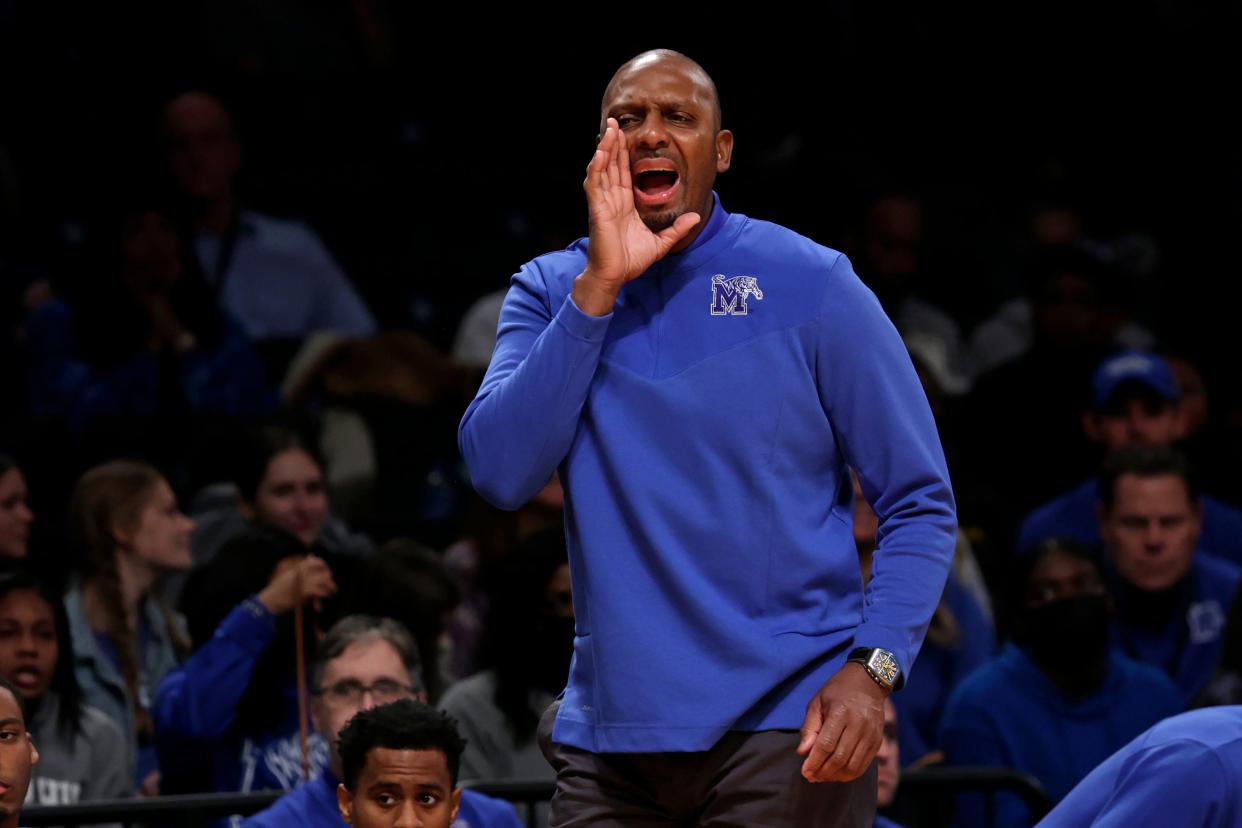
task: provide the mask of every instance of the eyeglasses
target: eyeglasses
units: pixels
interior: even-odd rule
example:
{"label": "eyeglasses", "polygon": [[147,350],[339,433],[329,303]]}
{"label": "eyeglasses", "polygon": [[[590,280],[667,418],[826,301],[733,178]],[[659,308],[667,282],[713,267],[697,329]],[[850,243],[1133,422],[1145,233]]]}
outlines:
{"label": "eyeglasses", "polygon": [[414,688],[391,679],[380,679],[369,685],[365,685],[354,679],[344,679],[330,686],[317,688],[316,694],[325,696],[331,703],[356,705],[361,703],[365,695],[369,692],[375,704],[383,704],[400,699],[414,697],[419,691]]}

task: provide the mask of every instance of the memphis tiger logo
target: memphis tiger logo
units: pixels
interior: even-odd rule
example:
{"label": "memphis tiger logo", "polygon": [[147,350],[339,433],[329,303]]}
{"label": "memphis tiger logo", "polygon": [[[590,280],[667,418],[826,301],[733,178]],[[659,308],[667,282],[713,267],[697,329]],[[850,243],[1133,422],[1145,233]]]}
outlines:
{"label": "memphis tiger logo", "polygon": [[750,312],[746,300],[752,296],[757,300],[762,300],[764,296],[758,285],[757,279],[752,276],[737,276],[729,278],[724,275],[718,274],[712,277],[711,286],[712,293],[710,311],[713,316],[746,315]]}

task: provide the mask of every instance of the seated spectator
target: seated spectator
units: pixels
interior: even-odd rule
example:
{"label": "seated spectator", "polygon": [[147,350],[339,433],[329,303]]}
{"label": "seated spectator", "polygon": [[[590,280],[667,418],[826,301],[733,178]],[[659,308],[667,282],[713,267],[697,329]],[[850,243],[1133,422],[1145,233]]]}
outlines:
{"label": "seated spectator", "polygon": [[1081,417],[1094,368],[1111,348],[1102,333],[1100,283],[1109,279],[1108,268],[1096,258],[1069,246],[1041,250],[1028,264],[1033,306],[1034,334],[1031,348],[1025,354],[978,377],[962,409],[962,457],[953,479],[960,515],[966,525],[977,524],[986,532],[985,541],[994,558],[1007,560],[1015,548],[1014,535],[1025,513],[1092,473],[1097,464],[1082,433]]}
{"label": "seated spectator", "polygon": [[100,710],[118,725],[125,738],[127,764],[141,793],[154,794],[158,789],[159,775],[153,741],[154,731],[150,710],[155,688],[187,649],[181,622],[155,589],[161,575],[190,567],[189,539],[194,523],[179,511],[174,493],[159,472],[144,463],[114,460],[87,471],[77,483],[71,501],[72,531],[83,555],[79,577],[64,598],[70,622],[76,674],[84,703]]}
{"label": "seated spectator", "polygon": [[[228,542],[216,557],[188,583],[182,603],[195,649],[183,666],[169,673],[157,690],[154,711],[162,762],[176,766],[178,791],[196,787],[216,791],[290,790],[302,780],[295,663],[296,635],[293,610],[305,604],[303,640],[307,656],[311,655],[318,604],[336,594],[337,582],[327,562],[308,552],[299,540],[277,529],[255,529]],[[209,767],[189,766],[183,759],[204,757]],[[332,606],[324,606],[323,613],[331,617]]]}
{"label": "seated spectator", "polygon": [[[1087,549],[1069,540],[1047,542],[1017,557],[1006,605],[1012,612],[1012,639],[999,654],[965,679],[950,698],[942,720],[941,741],[949,764],[1013,768],[1036,777],[1055,803],[1098,763],[1153,723],[1182,709],[1175,686],[1156,669],[1128,658],[1109,646],[1110,602],[1098,561]],[[997,794],[995,826],[1031,826],[1034,817],[1016,795]],[[981,795],[959,796],[957,825],[987,825]]]}
{"label": "seated spectator", "polygon": [[947,394],[960,395],[969,390],[973,374],[957,323],[952,317],[920,296],[933,276],[928,267],[924,204],[913,192],[897,189],[879,193],[868,201],[863,218],[857,254],[854,258],[859,275],[874,292],[902,337],[908,342],[916,342],[919,349],[937,356],[928,363],[934,367],[937,383]]}
{"label": "seated spectator", "polygon": [[1177,826],[1181,828],[1234,828],[1242,823],[1242,707],[1228,706],[1193,711],[1159,722],[1121,749],[1087,776],[1039,824],[1040,828],[1081,828],[1113,826]]}
{"label": "seated spectator", "polygon": [[1230,563],[1219,560],[1199,549],[1200,495],[1183,456],[1169,448],[1131,448],[1111,456],[1100,475],[1100,530],[1111,569],[1110,586],[1118,612],[1113,641],[1128,655],[1159,668],[1171,678],[1180,690],[1183,706],[1189,704],[1206,686],[1219,659],[1226,618],[1242,577],[1242,571]]}
{"label": "seated spectator", "polygon": [[449,675],[459,679],[472,675],[479,669],[478,660],[486,618],[489,612],[487,582],[495,570],[504,564],[513,547],[540,530],[551,527],[562,531],[564,494],[558,475],[554,474],[547,484],[531,500],[515,511],[503,511],[487,503],[476,493],[471,493],[470,506],[465,520],[466,534],[444,551],[445,563],[461,587],[462,601],[454,612],[450,624],[453,652]]}
{"label": "seated spectator", "polygon": [[364,338],[374,333],[376,326],[370,312],[316,233],[300,221],[273,218],[246,208],[239,200],[235,185],[241,166],[241,145],[231,117],[220,100],[202,92],[187,92],[174,98],[164,110],[164,129],[173,180],[191,210],[194,227],[193,245],[195,257],[222,307],[235,317],[253,340],[301,339],[317,331],[328,330]]}
{"label": "seated spectator", "polygon": [[39,754],[27,729],[20,693],[4,678],[0,676],[0,767],[4,775],[4,784],[0,788],[0,828],[19,828],[22,805],[27,796],[33,767],[39,762]]}
{"label": "seated spectator", "polygon": [[185,258],[175,227],[162,211],[145,206],[125,218],[120,278],[92,278],[65,300],[53,299],[32,310],[25,327],[31,389],[31,407],[34,414],[64,418],[77,428],[102,417],[142,417],[173,416],[185,413],[238,415],[263,413],[271,408],[276,398],[266,383],[262,364],[243,330],[215,307],[211,292],[194,265]]}
{"label": "seated spectator", "polygon": [[28,492],[25,479],[20,469],[12,459],[6,455],[0,454],[0,558],[18,559],[26,557],[28,550],[28,542],[34,515],[27,502]]}
{"label": "seated spectator", "polygon": [[521,544],[495,574],[491,592],[490,611],[484,648],[486,669],[451,686],[439,705],[456,720],[468,743],[462,757],[462,778],[481,781],[552,780],[556,777],[534,738],[540,717],[566,685],[574,643],[574,619],[567,553],[563,531],[549,528],[534,535]]}
{"label": "seated spectator", "polygon": [[40,752],[40,760],[33,772],[28,802],[40,805],[68,805],[83,801],[133,796],[134,782],[129,771],[125,739],[115,723],[99,711],[83,703],[72,660],[73,649],[68,617],[60,596],[32,576],[19,572],[0,576],[0,676],[17,688],[27,711],[27,728]]}
{"label": "seated spectator", "polygon": [[448,640],[447,623],[460,601],[460,592],[439,554],[408,539],[394,539],[364,561],[359,568],[356,587],[348,603],[348,611],[390,618],[399,622],[412,634],[420,652],[427,654],[422,670],[422,682],[431,703],[438,703],[446,687],[444,667],[452,658],[451,645]]}
{"label": "seated spectator", "polygon": [[236,462],[233,482],[212,487],[195,500],[207,507],[195,513],[197,526],[192,542],[195,564],[202,565],[212,560],[223,544],[255,524],[273,526],[295,537],[308,548],[314,547],[331,554],[364,554],[370,551],[370,543],[365,537],[351,533],[342,521],[331,514],[322,465],[309,443],[291,428],[275,425],[253,426],[244,432]]}
{"label": "seated spectator", "polygon": [[[316,767],[314,776],[270,807],[243,822],[244,828],[342,828],[341,813],[337,806],[337,793],[344,775],[337,737],[346,723],[365,710],[402,699],[425,701],[417,648],[408,631],[392,620],[353,614],[335,624],[319,644],[311,670],[312,703],[311,712],[319,741],[329,746],[327,765]],[[460,791],[461,825],[473,828],[518,825],[511,805],[468,791]],[[454,786],[457,774],[454,760]]]}
{"label": "seated spectator", "polygon": [[[1091,408],[1082,417],[1084,431],[1090,439],[1110,452],[1132,446],[1169,446],[1180,437],[1183,421],[1179,411],[1179,388],[1170,365],[1162,358],[1153,354],[1130,351],[1113,355],[1101,363],[1092,380]],[[1093,477],[1035,510],[1023,522],[1019,531],[1020,549],[1051,537],[1070,537],[1086,544],[1098,543],[1099,535],[1096,509],[1099,499],[1099,480]],[[1204,494],[1200,499],[1201,509],[1200,547],[1212,555],[1242,564],[1242,512]]]}
{"label": "seated spectator", "polygon": [[[897,711],[890,697],[885,699],[883,742],[876,757],[877,771],[877,809],[881,811],[890,807],[894,801],[901,776],[900,754]],[[877,813],[874,823],[874,828],[902,828],[897,823]]]}

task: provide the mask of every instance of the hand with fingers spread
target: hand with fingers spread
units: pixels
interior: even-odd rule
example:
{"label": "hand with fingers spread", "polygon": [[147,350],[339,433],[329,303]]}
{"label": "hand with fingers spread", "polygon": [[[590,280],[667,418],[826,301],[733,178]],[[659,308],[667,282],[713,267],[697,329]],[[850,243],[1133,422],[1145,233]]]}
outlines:
{"label": "hand with fingers spread", "polygon": [[279,563],[268,584],[256,597],[273,614],[279,615],[291,610],[300,603],[310,600],[317,601],[335,594],[337,588],[330,569],[324,560],[312,554],[302,558],[286,558]]}
{"label": "hand with fingers spread", "polygon": [[887,692],[876,683],[861,665],[851,662],[845,664],[816,694],[808,704],[797,753],[806,757],[801,770],[802,776],[812,782],[830,781],[845,782],[858,778],[867,770],[883,743],[884,703]]}
{"label": "hand with fingers spread", "polygon": [[607,118],[604,134],[588,167],[584,187],[588,200],[590,227],[589,255],[586,270],[576,279],[572,293],[575,304],[585,313],[598,316],[611,312],[617,296],[624,285],[640,275],[666,254],[699,223],[701,217],[696,211],[679,215],[672,225],[657,233],[648,228],[636,210],[627,138],[615,118]]}

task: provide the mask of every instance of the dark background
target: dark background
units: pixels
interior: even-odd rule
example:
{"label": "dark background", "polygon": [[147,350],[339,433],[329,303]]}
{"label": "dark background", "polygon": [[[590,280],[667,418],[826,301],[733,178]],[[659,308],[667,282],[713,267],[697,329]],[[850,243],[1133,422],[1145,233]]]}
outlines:
{"label": "dark background", "polygon": [[1144,307],[1150,324],[1203,350],[1234,311],[1222,298],[1236,270],[1230,250],[1239,214],[1239,131],[1236,122],[1238,4],[1138,3],[1115,7],[1014,6],[998,12],[856,2],[833,2],[811,15],[751,6],[732,11],[694,6],[580,8],[569,14],[504,18],[480,9],[407,3],[278,1],[87,4],[29,2],[0,4],[4,85],[0,133],[18,180],[18,203],[6,242],[52,262],[116,204],[159,181],[158,112],[172,94],[192,86],[220,93],[235,111],[245,151],[244,195],[258,209],[304,217],[319,230],[386,324],[416,328],[445,345],[469,300],[502,285],[519,262],[582,233],[581,177],[597,129],[598,99],[614,67],[634,53],[656,45],[677,48],[700,60],[717,80],[737,146],[733,170],[718,185],[729,209],[780,222],[828,244],[845,244],[864,195],[878,188],[913,185],[927,198],[935,268],[923,291],[969,327],[1018,288],[1005,256],[1028,206],[1037,198],[1067,198],[1082,208],[1095,237],[1140,232],[1158,241],[1161,264]]}

